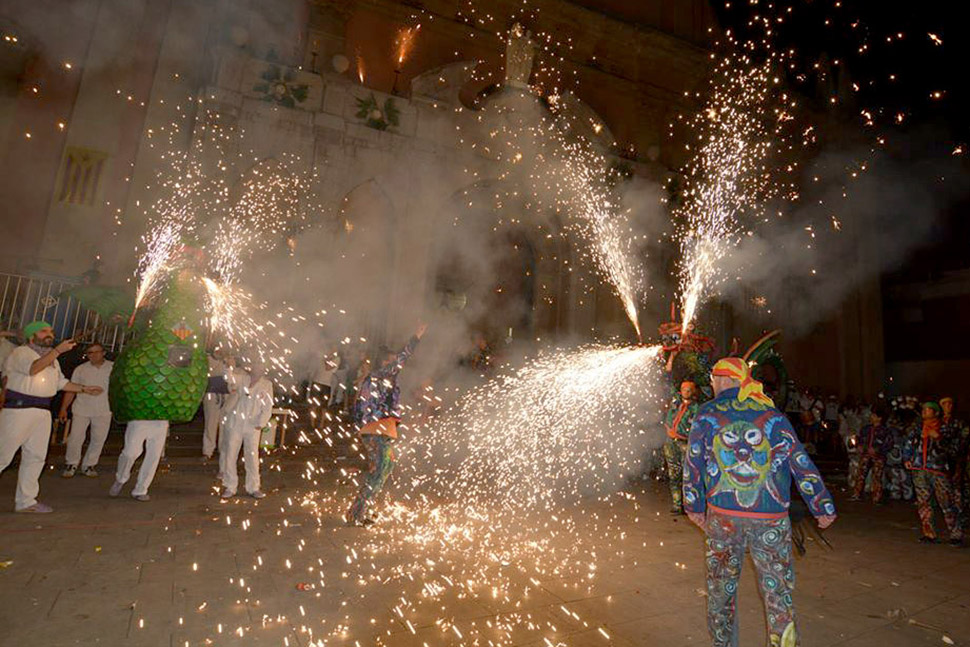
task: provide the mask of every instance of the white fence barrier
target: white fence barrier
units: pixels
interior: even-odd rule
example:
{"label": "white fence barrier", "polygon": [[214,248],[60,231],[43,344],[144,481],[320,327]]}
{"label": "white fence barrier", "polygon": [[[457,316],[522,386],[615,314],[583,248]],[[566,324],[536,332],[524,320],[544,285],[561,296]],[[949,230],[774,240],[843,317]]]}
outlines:
{"label": "white fence barrier", "polygon": [[45,320],[53,326],[56,340],[71,338],[83,343],[99,342],[112,352],[120,351],[126,340],[126,328],[124,324],[105,323],[97,313],[84,307],[75,299],[63,293],[81,284],[79,280],[63,278],[0,273],[0,325],[4,329],[18,331],[25,325],[35,320]]}

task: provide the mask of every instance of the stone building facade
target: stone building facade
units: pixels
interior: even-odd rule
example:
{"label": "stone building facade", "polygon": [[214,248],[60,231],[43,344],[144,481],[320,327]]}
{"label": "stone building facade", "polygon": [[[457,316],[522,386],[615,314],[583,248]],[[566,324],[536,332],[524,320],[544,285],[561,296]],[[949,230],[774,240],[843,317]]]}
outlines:
{"label": "stone building facade", "polygon": [[[319,203],[332,206],[319,214],[338,232],[347,227],[385,229],[392,244],[373,273],[375,297],[385,311],[372,334],[390,338],[401,334],[387,315],[415,303],[434,306],[464,298],[441,242],[440,231],[456,211],[484,219],[498,168],[490,170],[487,156],[462,144],[456,132],[514,87],[507,64],[506,34],[516,21],[536,35],[536,55],[526,77],[543,97],[558,96],[569,115],[599,126],[591,135],[606,155],[635,175],[659,181],[682,163],[683,144],[668,137],[668,123],[690,106],[684,99],[706,76],[714,15],[706,0],[624,2],[620,0],[489,0],[420,0],[0,0],[0,205],[0,271],[77,277],[100,258],[102,276],[117,283],[130,276],[165,146],[189,150],[212,118],[246,131],[258,150],[247,151],[253,161],[294,154],[319,177]],[[499,322],[515,336],[632,337],[618,299],[558,236],[555,215],[531,213],[525,227],[505,233],[496,244],[508,251],[495,269],[517,298],[529,302],[530,315]],[[885,385],[880,290],[875,282],[853,292],[828,321],[783,342],[782,350],[799,382],[842,394],[873,395]],[[704,325],[726,349],[734,336],[745,342],[786,321],[783,303],[770,314],[742,302],[708,308]],[[664,316],[675,286],[658,284],[641,322],[647,335]],[[394,104],[398,123],[380,129],[360,115],[360,102],[372,99],[376,107]],[[410,27],[416,34],[403,61],[399,51],[401,31]],[[484,310],[505,308],[502,298],[480,304]]]}
{"label": "stone building facade", "polygon": [[[436,300],[439,255],[435,250],[434,222],[414,214],[451,213],[464,198],[489,192],[488,161],[462,145],[456,132],[508,85],[505,35],[516,20],[536,34],[536,57],[524,74],[540,95],[559,94],[573,115],[598,124],[601,149],[636,174],[658,179],[676,165],[677,144],[666,140],[668,122],[686,107],[683,96],[704,78],[712,13],[704,0],[679,3],[675,10],[658,0],[631,12],[618,3],[536,1],[526,12],[513,0],[484,3],[450,0],[404,3],[391,0],[279,0],[275,2],[215,0],[72,0],[66,12],[61,2],[3,2],[4,30],[17,36],[16,57],[5,52],[7,72],[0,114],[5,147],[0,193],[3,203],[20,205],[4,212],[6,231],[0,254],[5,269],[64,275],[80,275],[99,257],[107,276],[125,276],[133,269],[133,249],[142,233],[165,146],[190,148],[211,119],[245,132],[253,161],[294,154],[319,176],[319,202],[337,207],[319,217],[353,221],[355,208],[378,213],[397,250],[381,270],[396,285],[390,292],[403,302]],[[535,308],[524,335],[625,332],[622,312],[608,288],[577,289],[574,252],[538,233],[549,223],[531,222],[518,235],[536,267],[526,290]],[[394,124],[374,124],[359,115],[361,100],[394,106]],[[478,167],[475,177],[458,172],[430,183],[421,170]],[[402,29],[417,29],[411,52],[402,61],[397,48]]]}

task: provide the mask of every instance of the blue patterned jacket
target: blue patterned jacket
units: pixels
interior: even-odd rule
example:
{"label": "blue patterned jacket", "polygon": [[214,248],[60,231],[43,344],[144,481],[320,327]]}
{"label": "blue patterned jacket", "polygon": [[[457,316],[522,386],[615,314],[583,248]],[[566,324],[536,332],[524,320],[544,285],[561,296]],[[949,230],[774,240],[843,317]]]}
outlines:
{"label": "blue patterned jacket", "polygon": [[419,341],[418,336],[413,336],[405,346],[391,362],[372,371],[362,381],[354,410],[354,421],[359,427],[386,418],[401,418],[400,405],[400,388],[397,382],[398,375],[406,362],[413,353]]}
{"label": "blue patterned jacket", "polygon": [[884,460],[893,445],[893,429],[885,425],[875,426],[871,424],[866,424],[861,430],[858,436],[858,450],[860,455],[872,455]]}
{"label": "blue patterned jacket", "polygon": [[814,516],[835,515],[834,503],[816,467],[804,449],[787,418],[777,409],[748,400],[743,403],[737,400],[738,388],[724,390],[714,399],[701,405],[690,430],[687,455],[684,464],[684,509],[690,512],[704,513],[708,508],[723,514],[766,519],[785,517],[788,513],[792,479],[796,481],[799,492]]}

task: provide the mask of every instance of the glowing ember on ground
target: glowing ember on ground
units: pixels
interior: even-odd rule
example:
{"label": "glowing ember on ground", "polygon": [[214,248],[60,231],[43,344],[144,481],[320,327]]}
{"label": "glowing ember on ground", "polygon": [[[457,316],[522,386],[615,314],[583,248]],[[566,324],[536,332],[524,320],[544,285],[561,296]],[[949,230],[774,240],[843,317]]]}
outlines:
{"label": "glowing ember on ground", "polygon": [[[555,637],[559,621],[533,619],[520,609],[522,599],[538,592],[540,579],[572,577],[591,587],[606,556],[590,552],[588,541],[592,535],[611,541],[620,537],[618,518],[629,520],[635,510],[622,494],[629,480],[639,476],[651,451],[661,440],[654,424],[660,412],[659,347],[588,346],[545,353],[516,370],[507,367],[497,378],[469,391],[451,408],[427,426],[407,431],[409,438],[395,447],[401,461],[395,473],[395,502],[381,509],[379,523],[366,531],[348,529],[343,551],[344,581],[358,583],[359,604],[366,606],[393,588],[397,593],[394,614],[412,632],[433,618],[435,626],[459,636],[460,644],[511,645],[522,631],[538,631]],[[342,518],[352,495],[351,490],[319,486],[327,471],[310,462],[304,475],[311,487],[294,505],[314,512],[323,528]],[[475,601],[505,610],[487,624],[456,625],[451,607]],[[299,543],[291,567],[313,571],[319,559],[333,560],[329,544],[325,555]],[[372,627],[355,624],[349,614],[341,618],[329,637],[365,635]],[[592,499],[607,503],[611,513],[588,515],[576,503]],[[393,637],[376,636],[377,644],[393,645]],[[583,619],[571,615],[567,621],[581,625]]]}

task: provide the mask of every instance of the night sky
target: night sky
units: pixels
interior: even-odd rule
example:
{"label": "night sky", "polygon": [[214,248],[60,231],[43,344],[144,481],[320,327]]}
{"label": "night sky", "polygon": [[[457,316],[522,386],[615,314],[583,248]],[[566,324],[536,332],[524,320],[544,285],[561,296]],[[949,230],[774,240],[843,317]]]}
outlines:
{"label": "night sky", "polygon": [[[965,143],[970,132],[966,116],[970,104],[965,80],[970,53],[960,9],[963,3],[944,0],[929,0],[918,2],[891,0],[848,1],[827,0],[820,2],[775,3],[727,2],[716,0],[714,6],[722,25],[744,36],[753,34],[748,24],[753,15],[786,14],[788,5],[792,5],[791,17],[776,27],[775,44],[781,48],[795,48],[802,69],[811,73],[813,63],[837,61],[859,87],[855,97],[859,106],[872,108],[886,118],[901,112],[906,115],[902,129],[930,125],[946,127],[954,143]],[[941,99],[932,97],[934,92],[943,92]]]}
{"label": "night sky", "polygon": [[[968,150],[967,144],[970,139],[970,94],[967,89],[967,71],[970,64],[970,40],[965,35],[964,3],[944,0],[907,1],[893,0],[794,2],[777,3],[715,0],[714,8],[722,25],[745,39],[762,34],[764,28],[751,26],[752,16],[789,15],[780,25],[776,21],[775,48],[794,49],[799,66],[789,74],[789,83],[798,88],[817,109],[823,109],[848,125],[861,123],[860,110],[869,109],[877,123],[872,135],[885,134],[893,157],[916,160],[936,159],[952,172],[952,181],[968,183]],[[921,280],[939,276],[942,272],[970,267],[967,244],[970,239],[970,199],[964,198],[949,206],[941,215],[933,236],[904,265],[886,273],[890,280]],[[825,105],[830,98],[822,88],[848,89],[849,97],[839,93],[837,105]],[[820,79],[815,64],[828,72]],[[901,123],[896,123],[897,115],[904,115]]]}

